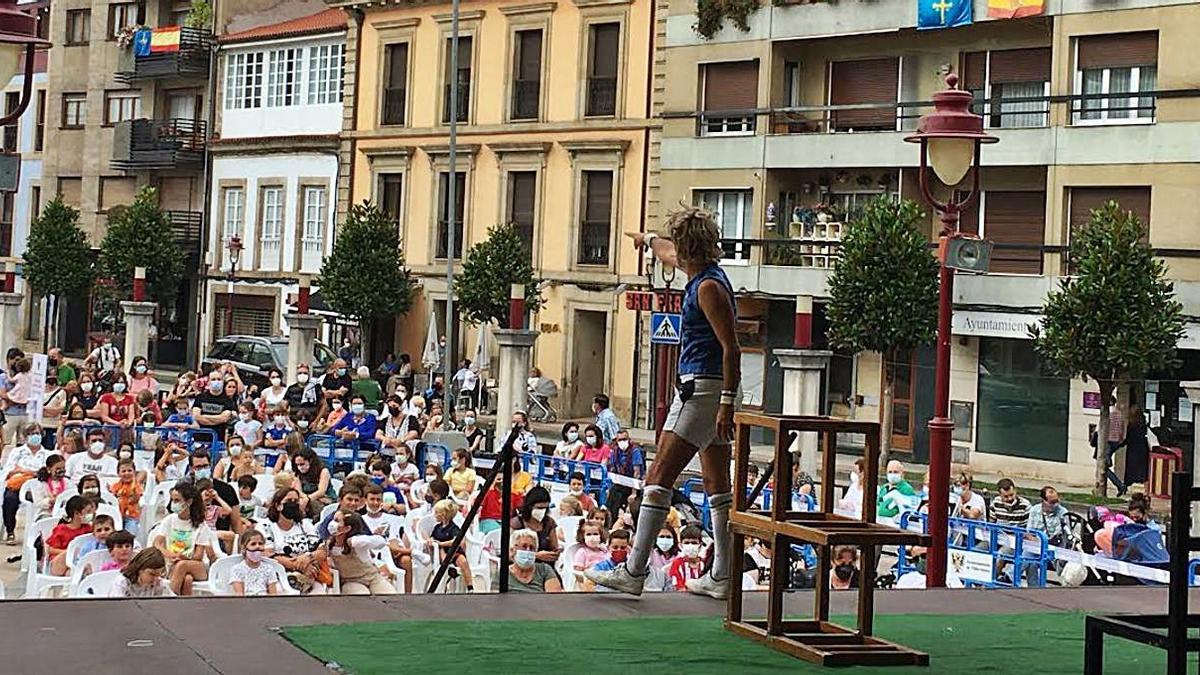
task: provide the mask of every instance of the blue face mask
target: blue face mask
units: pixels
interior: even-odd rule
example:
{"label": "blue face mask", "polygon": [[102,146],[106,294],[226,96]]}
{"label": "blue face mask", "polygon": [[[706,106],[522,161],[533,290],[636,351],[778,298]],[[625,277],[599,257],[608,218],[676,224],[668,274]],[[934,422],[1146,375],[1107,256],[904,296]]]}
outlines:
{"label": "blue face mask", "polygon": [[514,554],[515,563],[520,567],[526,569],[532,567],[536,561],[536,552],[528,550],[517,550]]}
{"label": "blue face mask", "polygon": [[208,467],[204,467],[202,468],[198,468],[194,470],[193,474],[196,479],[202,479],[211,478],[211,469]]}
{"label": "blue face mask", "polygon": [[338,368],[337,371],[338,376],[345,376],[347,371],[345,368]]}
{"label": "blue face mask", "polygon": [[33,447],[41,447],[42,438],[41,434],[34,433],[27,436],[27,445]]}
{"label": "blue face mask", "polygon": [[373,483],[377,485],[382,485],[386,479],[383,477],[378,477],[372,476],[370,480]]}

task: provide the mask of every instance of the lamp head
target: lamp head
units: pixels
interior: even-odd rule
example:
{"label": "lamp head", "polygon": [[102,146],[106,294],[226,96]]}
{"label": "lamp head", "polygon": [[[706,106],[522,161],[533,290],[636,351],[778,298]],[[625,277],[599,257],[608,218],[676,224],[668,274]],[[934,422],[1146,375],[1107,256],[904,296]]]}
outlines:
{"label": "lamp head", "polygon": [[240,236],[235,235],[230,238],[227,244],[232,264],[236,266],[240,258],[243,248],[243,244]]}
{"label": "lamp head", "polygon": [[997,138],[983,132],[983,118],[971,112],[969,107],[973,98],[971,93],[958,89],[958,75],[951,73],[946,78],[947,89],[933,95],[934,111],[920,118],[916,132],[904,139],[908,142],[921,143],[922,151],[928,153],[927,159],[939,179],[948,186],[956,185],[963,179],[974,162],[978,144],[998,142]]}

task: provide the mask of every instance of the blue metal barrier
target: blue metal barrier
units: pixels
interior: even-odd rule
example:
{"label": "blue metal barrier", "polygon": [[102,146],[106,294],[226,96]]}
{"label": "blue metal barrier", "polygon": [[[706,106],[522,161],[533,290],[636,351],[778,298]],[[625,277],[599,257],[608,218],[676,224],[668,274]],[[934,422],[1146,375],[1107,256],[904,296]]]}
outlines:
{"label": "blue metal barrier", "polygon": [[518,452],[518,457],[524,470],[530,473],[537,484],[545,482],[563,485],[569,484],[572,473],[581,473],[584,477],[584,488],[585,492],[595,495],[600,504],[605,504],[608,491],[612,484],[607,468],[599,463],[577,460],[572,460],[539,453]]}
{"label": "blue metal barrier", "polygon": [[420,442],[418,446],[416,461],[419,468],[423,468],[429,464],[438,464],[445,471],[449,469],[451,465],[451,452],[449,447],[443,444],[437,443]]}
{"label": "blue metal barrier", "polygon": [[1200,573],[1200,559],[1194,559],[1190,561],[1188,571],[1188,580],[1189,586],[1196,585],[1197,574]]}
{"label": "blue metal barrier", "polygon": [[[949,569],[954,570],[956,563],[965,571],[972,555],[986,555],[992,559],[985,579],[964,576],[961,572],[956,572],[966,586],[980,586],[990,588],[1019,588],[1023,576],[1029,587],[1045,587],[1048,567],[1054,558],[1045,532],[1018,527],[967,519],[949,518],[948,543],[950,559]],[[912,511],[901,513],[899,525],[901,529],[916,529],[911,527],[915,520],[924,534],[928,532],[927,515]],[[916,569],[907,560],[906,545],[898,547],[897,577]],[[1036,539],[1038,545],[1033,547],[1028,539]]]}

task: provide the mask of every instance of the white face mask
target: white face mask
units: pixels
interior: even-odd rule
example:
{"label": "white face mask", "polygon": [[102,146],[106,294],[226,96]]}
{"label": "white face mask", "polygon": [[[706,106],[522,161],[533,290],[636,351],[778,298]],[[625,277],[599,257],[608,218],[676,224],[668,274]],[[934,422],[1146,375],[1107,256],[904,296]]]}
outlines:
{"label": "white face mask", "polygon": [[91,392],[94,387],[94,383],[90,382],[82,382],[81,385],[81,389],[85,392]]}
{"label": "white face mask", "polygon": [[250,420],[251,419],[251,415],[252,414],[243,412],[239,414],[239,419],[240,417],[241,421],[246,422]]}
{"label": "white face mask", "polygon": [[586,443],[590,446],[595,446],[597,443],[597,437],[590,435],[586,436]]}
{"label": "white face mask", "polygon": [[104,452],[105,448],[105,443],[102,441],[92,441],[89,446],[89,450],[90,454],[95,455],[100,455]]}
{"label": "white face mask", "polygon": [[277,387],[281,386],[282,382],[281,377],[270,377],[270,382],[273,387]]}
{"label": "white face mask", "polygon": [[596,548],[600,545],[601,537],[599,534],[589,534],[585,536],[585,544],[589,547]]}
{"label": "white face mask", "polygon": [[536,521],[541,522],[544,518],[546,514],[547,510],[546,508],[535,508],[531,510],[531,517]]}
{"label": "white face mask", "polygon": [[623,451],[628,450],[630,443],[628,440],[619,440],[617,443],[619,449]]}
{"label": "white face mask", "polygon": [[567,434],[567,441],[573,443],[577,441],[579,436],[578,432],[574,431],[569,431]]}
{"label": "white face mask", "polygon": [[673,547],[674,541],[672,537],[666,536],[661,536],[656,538],[656,547],[662,552],[666,553]]}
{"label": "white face mask", "polygon": [[341,401],[337,400],[334,400],[331,405],[334,410],[338,410],[342,408],[343,405]]}
{"label": "white face mask", "polygon": [[578,497],[582,496],[584,494],[584,490],[582,489],[573,489],[569,491],[572,496]]}
{"label": "white face mask", "polygon": [[307,420],[302,419],[297,422],[298,427],[303,430],[303,429],[307,429],[309,425],[309,421]]}
{"label": "white face mask", "polygon": [[698,558],[700,554],[700,545],[693,543],[685,543],[680,546],[681,551],[683,555],[690,559]]}
{"label": "white face mask", "polygon": [[309,375],[306,373],[299,373],[297,376],[297,382],[301,384],[306,384],[309,379]]}
{"label": "white face mask", "polygon": [[286,416],[276,415],[273,420],[276,426],[282,427],[285,426],[288,418]]}

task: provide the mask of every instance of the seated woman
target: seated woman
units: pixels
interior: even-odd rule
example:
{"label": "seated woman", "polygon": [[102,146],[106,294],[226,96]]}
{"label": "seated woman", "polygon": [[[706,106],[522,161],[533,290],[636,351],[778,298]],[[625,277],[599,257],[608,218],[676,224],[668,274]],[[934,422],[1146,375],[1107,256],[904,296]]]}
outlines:
{"label": "seated woman", "polygon": [[51,515],[55,501],[68,488],[64,457],[58,454],[52,454],[47,457],[45,466],[38,470],[30,492],[30,497],[35,508],[34,520]]}
{"label": "seated woman", "polygon": [[332,536],[326,544],[330,559],[341,577],[341,589],[343,594],[359,595],[372,594],[395,594],[396,590],[382,575],[371,555],[373,551],[387,548],[387,538],[369,532],[361,516],[353,511],[338,510],[334,515],[330,528]]}
{"label": "seated woman", "polygon": [[177,595],[192,595],[193,581],[205,581],[208,577],[208,563],[215,562],[215,535],[206,523],[205,507],[202,498],[195,485],[189,482],[177,482],[170,492],[170,513],[157,527],[157,533],[153,540],[153,546],[162,552],[170,568],[170,590]]}
{"label": "seated woman", "polygon": [[558,560],[561,552],[557,534],[557,524],[553,518],[549,516],[550,494],[544,487],[536,486],[529,490],[517,515],[513,517],[511,524],[512,529],[529,529],[536,533],[538,539],[537,560],[553,564]]}
{"label": "seated woman", "polygon": [[290,487],[284,487],[275,492],[268,507],[267,518],[270,523],[265,530],[265,552],[285,568],[292,586],[303,593],[315,592],[322,593],[332,584],[332,576],[326,550],[318,548],[319,538],[316,527],[304,514],[300,506],[301,496],[299,491]]}
{"label": "seated woman", "polygon": [[516,593],[557,593],[563,591],[562,582],[552,565],[538,560],[539,533],[526,529],[518,529],[511,536],[514,562],[509,566],[509,591]]}
{"label": "seated woman", "polygon": [[305,447],[298,451],[293,460],[293,469],[300,486],[306,511],[311,518],[318,515],[324,507],[334,502],[337,496],[332,484],[330,472],[312,449]]}
{"label": "seated woman", "polygon": [[240,436],[234,435],[227,442],[227,450],[228,456],[222,457],[217,464],[213,475],[218,479],[230,483],[235,483],[243,476],[265,473],[264,468],[259,463],[255,455]]}
{"label": "seated woman", "polygon": [[175,595],[168,583],[164,578],[167,568],[166,556],[157,548],[150,547],[137,553],[121,570],[121,574],[113,584],[108,597],[121,598],[171,597]]}

